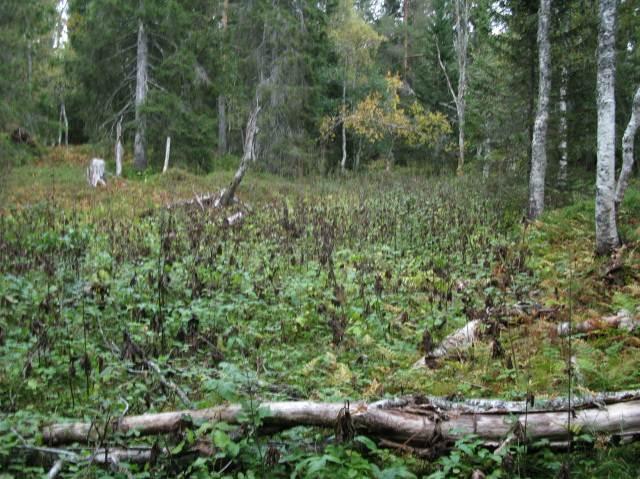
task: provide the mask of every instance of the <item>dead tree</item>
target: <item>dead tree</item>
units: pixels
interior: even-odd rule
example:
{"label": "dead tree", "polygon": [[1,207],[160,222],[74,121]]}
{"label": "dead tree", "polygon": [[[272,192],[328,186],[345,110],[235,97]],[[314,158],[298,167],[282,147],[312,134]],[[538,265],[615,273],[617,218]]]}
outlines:
{"label": "dead tree", "polygon": [[[574,429],[589,433],[603,433],[623,439],[632,439],[640,433],[640,391],[626,391],[614,393],[601,393],[568,399],[536,400],[532,405],[526,401],[506,401],[494,399],[472,399],[460,402],[435,397],[415,396],[384,400],[372,403],[356,402],[351,404],[304,401],[264,402],[259,407],[263,412],[263,434],[298,426],[314,426],[334,429],[347,408],[351,428],[358,433],[418,448],[433,447],[436,443],[449,444],[469,434],[474,434],[487,446],[497,447],[514,434],[522,441],[546,439],[553,445],[563,446],[570,442]],[[127,416],[112,420],[108,425],[98,425],[92,422],[50,424],[42,430],[44,442],[51,445],[92,442],[109,438],[100,437],[100,431],[125,434],[135,432],[136,436],[166,434],[192,427],[205,421],[238,424],[245,413],[241,405],[235,404],[197,410],[188,410]]]}
{"label": "dead tree", "polygon": [[220,197],[220,206],[229,206],[234,199],[236,190],[242,180],[252,161],[255,161],[255,151],[254,147],[256,136],[258,132],[257,122],[259,113],[261,109],[258,99],[256,98],[255,104],[250,113],[247,123],[244,141],[243,154],[238,168],[228,188],[223,191]]}
{"label": "dead tree", "polygon": [[623,155],[623,162],[616,188],[616,193],[615,202],[617,210],[622,202],[631,176],[634,160],[634,139],[637,131],[640,125],[640,86],[634,96],[631,116],[624,133],[622,141]]}

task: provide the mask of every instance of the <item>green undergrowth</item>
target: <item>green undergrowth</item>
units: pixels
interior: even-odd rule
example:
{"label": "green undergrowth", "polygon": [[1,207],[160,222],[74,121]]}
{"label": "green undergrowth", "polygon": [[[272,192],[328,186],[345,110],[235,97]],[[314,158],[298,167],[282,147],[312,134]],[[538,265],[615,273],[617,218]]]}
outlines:
{"label": "green undergrowth", "polygon": [[[99,422],[122,415],[184,408],[176,394],[141,363],[150,358],[182,389],[196,408],[241,401],[248,412],[243,435],[223,425],[204,425],[163,440],[176,456],[145,467],[132,466],[131,474],[140,477],[467,477],[475,467],[494,477],[540,477],[557,474],[568,457],[547,452],[516,454],[516,464],[508,464],[469,437],[447,455],[430,461],[394,454],[361,436],[348,446],[336,444],[331,431],[297,428],[269,439],[250,434],[262,421],[254,405],[265,399],[368,400],[413,393],[461,397],[501,397],[511,399],[563,395],[568,391],[567,358],[573,355],[580,375],[573,391],[640,388],[638,337],[615,330],[576,338],[571,344],[554,333],[557,321],[576,321],[638,306],[637,288],[640,193],[632,187],[620,213],[622,235],[626,243],[618,259],[622,265],[607,274],[612,259],[593,256],[593,209],[587,200],[547,214],[540,222],[526,227],[522,223],[523,188],[510,179],[481,183],[473,178],[430,178],[395,172],[336,179],[307,179],[294,182],[250,172],[239,194],[250,206],[242,222],[229,227],[224,218],[243,207],[237,206],[228,211],[158,208],[169,201],[219,189],[230,179],[229,171],[200,177],[176,168],[165,175],[131,176],[111,181],[106,189],[90,190],[83,183],[81,153],[77,158],[46,159],[40,168],[15,170],[7,195],[11,199],[0,218],[0,377],[0,465],[20,478],[44,467],[25,454],[13,454],[23,440],[38,444],[41,425],[70,417]],[[431,369],[411,369],[421,355],[426,330],[435,343],[476,317],[495,323],[502,354],[496,354],[490,338],[483,338],[462,357],[441,360]],[[570,456],[576,469],[597,478],[607,460],[613,464],[611,477],[628,477],[637,447],[611,449],[601,437],[602,445]],[[204,437],[214,444],[215,456],[195,458],[184,453]],[[69,477],[100,477],[101,469],[72,466],[63,473]],[[516,319],[509,312],[517,302],[530,306]],[[112,444],[135,442],[135,438],[109,437]],[[539,308],[554,308],[552,313],[537,314]]]}

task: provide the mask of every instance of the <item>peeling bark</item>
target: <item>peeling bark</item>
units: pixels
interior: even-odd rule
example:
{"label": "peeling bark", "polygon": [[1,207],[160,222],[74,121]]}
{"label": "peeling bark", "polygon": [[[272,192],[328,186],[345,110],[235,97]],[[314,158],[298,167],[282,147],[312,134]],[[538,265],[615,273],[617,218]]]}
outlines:
{"label": "peeling bark", "polygon": [[[570,401],[565,400],[539,401],[532,406],[519,402],[495,400],[471,400],[463,402],[453,402],[442,399],[419,396],[368,403],[360,402],[352,404],[349,411],[356,432],[411,446],[429,446],[438,441],[451,442],[473,433],[489,446],[499,446],[518,425],[524,430],[525,422],[528,440],[568,441],[571,436],[568,425],[569,416],[572,429],[579,428],[582,432],[610,434],[616,436],[629,436],[640,433],[640,390],[616,393],[604,393],[584,398],[574,398]],[[53,424],[42,429],[43,438],[46,444],[61,444],[98,441],[98,431],[125,433],[134,431],[141,436],[170,433],[206,421],[237,424],[243,411],[241,405],[227,405],[207,409],[178,411],[123,417],[113,421],[106,427],[90,423]],[[298,426],[312,426],[333,428],[344,409],[344,404],[306,401],[264,402],[259,407],[265,411],[264,428],[270,432]]]}
{"label": "peeling bark", "polygon": [[634,142],[635,136],[640,125],[640,86],[634,96],[631,116],[624,133],[622,141],[623,157],[623,161],[620,175],[617,182],[615,203],[617,212],[619,206],[622,202],[631,176],[634,160]]}
{"label": "peeling bark", "polygon": [[597,167],[595,213],[596,235],[596,250],[598,254],[607,254],[619,245],[619,240],[616,223],[615,210],[615,39],[617,0],[600,0],[599,9],[600,25],[598,39],[597,98]]}
{"label": "peeling bark", "polygon": [[549,111],[549,96],[551,84],[550,71],[550,47],[549,36],[550,8],[551,0],[541,0],[538,15],[538,30],[537,37],[539,56],[539,82],[538,101],[533,133],[531,166],[529,186],[529,209],[528,216],[531,220],[538,218],[544,210],[545,180],[547,161],[547,152],[546,148]]}

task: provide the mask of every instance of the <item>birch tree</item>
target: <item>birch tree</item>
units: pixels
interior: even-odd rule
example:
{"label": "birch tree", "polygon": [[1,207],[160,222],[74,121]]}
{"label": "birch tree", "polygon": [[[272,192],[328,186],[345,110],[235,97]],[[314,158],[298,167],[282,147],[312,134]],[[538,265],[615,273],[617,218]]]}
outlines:
{"label": "birch tree", "polygon": [[465,155],[465,138],[464,134],[466,106],[466,98],[465,98],[468,82],[467,74],[468,58],[468,49],[470,33],[470,14],[472,3],[470,0],[454,0],[455,27],[456,35],[454,38],[454,45],[457,59],[458,75],[457,89],[454,90],[441,54],[437,38],[436,39],[436,46],[439,64],[442,69],[445,76],[448,88],[451,94],[456,107],[456,112],[458,123],[458,158],[457,173],[462,174],[464,165]]}
{"label": "birch tree", "polygon": [[547,162],[547,154],[546,150],[549,109],[549,96],[551,83],[550,76],[550,52],[549,31],[550,9],[551,0],[540,0],[540,4],[538,16],[538,30],[537,39],[539,55],[539,83],[538,100],[532,145],[531,168],[529,186],[529,219],[535,219],[544,211],[545,178]]}
{"label": "birch tree", "polygon": [[567,124],[567,94],[568,72],[567,67],[563,65],[561,72],[561,80],[559,104],[559,110],[560,114],[559,123],[559,136],[560,134],[559,149],[560,157],[559,162],[559,166],[557,178],[557,183],[559,187],[564,188],[567,182],[568,164],[568,147]]}
{"label": "birch tree", "polygon": [[617,9],[617,0],[600,0],[599,7],[599,18],[600,24],[598,37],[597,66],[597,165],[595,215],[596,237],[596,250],[599,255],[608,253],[618,246],[619,240],[616,223],[615,210],[615,36]]}
{"label": "birch tree", "polygon": [[631,175],[634,162],[634,142],[635,136],[640,125],[640,87],[638,87],[634,96],[631,115],[623,136],[622,143],[622,154],[623,162],[616,188],[615,204],[617,211],[624,198],[625,192],[628,186]]}

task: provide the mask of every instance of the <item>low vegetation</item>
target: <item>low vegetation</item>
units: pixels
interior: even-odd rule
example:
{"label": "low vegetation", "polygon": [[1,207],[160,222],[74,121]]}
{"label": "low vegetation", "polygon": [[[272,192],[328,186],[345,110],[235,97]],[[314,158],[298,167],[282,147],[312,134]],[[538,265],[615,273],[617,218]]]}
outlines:
{"label": "low vegetation", "polygon": [[[181,171],[113,180],[106,189],[93,191],[76,181],[82,167],[70,158],[58,162],[54,154],[35,168],[14,168],[0,218],[0,355],[4,366],[0,374],[0,463],[7,476],[30,477],[51,467],[24,447],[40,443],[41,426],[66,418],[82,418],[99,424],[122,415],[241,402],[247,413],[242,428],[207,424],[159,439],[155,447],[169,448],[171,455],[118,473],[135,477],[468,477],[476,468],[493,477],[540,477],[575,470],[594,477],[629,477],[637,468],[638,446],[610,447],[606,437],[576,430],[573,453],[553,453],[542,444],[513,446],[509,453],[493,453],[469,436],[438,458],[423,459],[381,447],[364,436],[339,444],[331,431],[299,427],[275,436],[258,436],[260,399],[370,400],[413,393],[458,397],[499,397],[508,399],[568,395],[571,377],[571,393],[640,388],[640,341],[637,334],[616,330],[579,335],[571,340],[556,335],[557,322],[601,317],[625,309],[635,312],[639,305],[640,192],[633,186],[619,214],[624,245],[612,258],[593,255],[593,202],[576,189],[570,206],[553,210],[531,225],[522,221],[525,189],[511,178],[481,182],[473,178],[428,178],[402,172],[376,172],[340,180],[307,179],[294,184],[265,174],[248,177],[237,208],[247,213],[242,222],[229,226],[225,220],[230,212],[198,207],[165,209],[169,202],[220,188],[231,176],[223,172],[200,178]],[[426,330],[434,344],[471,319],[486,317],[497,325],[493,340],[481,339],[463,356],[438,360],[432,368],[412,369],[413,363],[424,354]],[[115,473],[94,465],[70,464],[61,477],[105,477]],[[105,435],[109,445],[155,444],[138,438]],[[210,453],[195,457],[193,449],[206,443]],[[517,304],[522,314],[508,313]]]}

